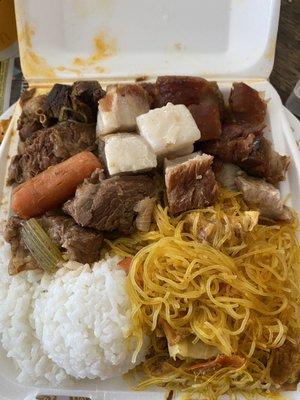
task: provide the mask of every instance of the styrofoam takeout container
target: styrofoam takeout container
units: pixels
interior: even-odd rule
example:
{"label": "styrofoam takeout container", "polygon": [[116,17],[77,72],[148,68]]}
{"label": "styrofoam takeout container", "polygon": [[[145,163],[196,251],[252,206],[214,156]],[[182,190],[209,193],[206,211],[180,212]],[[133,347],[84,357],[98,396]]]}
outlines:
{"label": "styrofoam takeout container", "polygon": [[[268,107],[266,136],[270,137],[276,150],[291,157],[292,161],[286,181],[279,184],[283,199],[290,193],[289,204],[300,212],[300,154],[286,118],[283,106],[277,93],[268,80],[273,65],[280,4],[279,0],[131,0],[26,0],[15,0],[22,67],[25,76],[32,86],[47,87],[56,82],[70,82],[80,79],[98,79],[103,86],[115,81],[133,81],[141,75],[153,80],[157,75],[168,74],[201,76],[218,81],[221,90],[227,97],[233,81],[243,80],[256,89],[265,93],[265,98],[269,99]],[[37,394],[83,396],[93,399],[113,400],[138,399],[142,398],[152,400],[165,398],[165,392],[159,389],[145,392],[132,392],[128,384],[121,378],[102,382],[98,380],[88,381],[70,381],[59,387],[36,387],[20,385],[16,380],[17,373],[12,362],[2,349],[0,353],[0,399],[13,400],[34,399]],[[1,215],[5,215],[8,211],[10,188],[5,188],[5,179],[10,158],[16,152],[17,140],[15,125],[19,110],[17,106],[14,117],[0,149],[0,172]],[[286,395],[290,398],[299,398],[299,392],[291,392]]]}

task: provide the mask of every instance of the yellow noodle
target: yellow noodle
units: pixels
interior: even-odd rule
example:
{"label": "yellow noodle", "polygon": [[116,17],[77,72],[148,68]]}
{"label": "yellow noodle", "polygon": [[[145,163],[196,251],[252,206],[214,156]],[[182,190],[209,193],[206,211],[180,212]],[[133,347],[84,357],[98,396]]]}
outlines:
{"label": "yellow noodle", "polygon": [[[199,395],[204,398],[213,399],[225,393],[234,395],[238,392],[257,393],[272,388],[271,370],[273,351],[283,345],[287,339],[295,344],[300,333],[299,289],[300,275],[300,248],[297,241],[298,224],[295,217],[292,222],[273,225],[266,225],[246,220],[250,216],[244,211],[250,211],[238,193],[221,191],[219,203],[211,207],[186,213],[174,218],[169,216],[167,209],[158,204],[154,211],[154,220],[149,233],[137,233],[108,243],[113,251],[119,255],[133,257],[127,284],[132,307],[133,334],[139,339],[135,357],[141,348],[144,335],[151,335],[153,344],[152,355],[143,364],[144,378],[138,389],[154,384]],[[219,352],[229,356],[237,353],[246,358],[245,364],[239,369],[228,367],[198,375],[185,369],[188,360],[182,362],[179,366],[171,363],[166,349],[159,346],[153,333],[158,325],[159,317],[163,318],[180,334],[191,335],[194,342],[200,341],[218,348]],[[203,241],[203,230],[209,223],[213,230],[212,238]]]}

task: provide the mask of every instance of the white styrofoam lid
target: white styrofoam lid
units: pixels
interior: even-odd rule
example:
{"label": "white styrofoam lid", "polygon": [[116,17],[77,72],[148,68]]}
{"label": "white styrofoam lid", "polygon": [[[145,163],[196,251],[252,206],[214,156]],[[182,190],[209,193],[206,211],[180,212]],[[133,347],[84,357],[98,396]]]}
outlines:
{"label": "white styrofoam lid", "polygon": [[256,79],[268,77],[272,69],[274,58],[280,4],[280,0],[50,0],[15,0],[18,32],[23,73],[30,82],[91,78],[105,79],[170,74],[198,75],[220,79],[245,78]]}

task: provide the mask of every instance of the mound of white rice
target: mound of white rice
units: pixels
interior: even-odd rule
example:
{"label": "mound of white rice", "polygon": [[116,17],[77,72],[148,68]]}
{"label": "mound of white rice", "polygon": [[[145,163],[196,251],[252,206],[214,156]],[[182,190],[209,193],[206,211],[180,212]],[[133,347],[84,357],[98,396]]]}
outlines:
{"label": "mound of white rice", "polygon": [[40,342],[36,337],[34,327],[31,318],[34,305],[33,297],[41,278],[41,273],[37,271],[30,271],[21,273],[12,277],[7,274],[8,265],[11,255],[10,250],[10,246],[1,242],[0,245],[0,326],[1,342],[3,347],[7,352],[7,356],[12,358],[18,366],[18,381],[23,383],[40,384],[51,383],[56,386],[66,378],[66,373],[54,363],[45,355]]}
{"label": "mound of white rice", "polygon": [[50,276],[36,271],[24,272],[11,277],[6,271],[10,257],[9,245],[0,243],[0,328],[1,342],[9,357],[14,359],[20,371],[18,378],[19,382],[39,384],[50,383],[57,386],[69,375],[78,378],[98,378],[105,379],[123,374],[140,362],[145,356],[146,348],[141,352],[136,364],[132,364],[132,356],[135,346],[135,338],[127,337],[130,326],[130,304],[125,288],[125,273],[117,267],[118,257],[109,257],[92,267],[74,262],[69,262],[54,275]]}
{"label": "mound of white rice", "polygon": [[33,315],[37,335],[41,342],[44,350],[48,357],[69,374],[77,378],[99,378],[104,379],[123,374],[135,366],[131,360],[135,347],[136,342],[133,337],[127,338],[130,327],[130,304],[125,288],[125,272],[116,266],[120,258],[112,257],[94,264],[92,270],[88,265],[84,266],[75,262],[69,262],[56,276],[39,295],[36,300]]}

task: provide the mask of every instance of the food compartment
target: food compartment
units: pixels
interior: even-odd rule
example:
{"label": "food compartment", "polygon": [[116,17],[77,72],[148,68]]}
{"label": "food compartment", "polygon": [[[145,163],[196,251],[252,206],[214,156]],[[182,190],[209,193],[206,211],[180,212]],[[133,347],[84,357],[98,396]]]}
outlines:
{"label": "food compartment", "polygon": [[[248,84],[264,94],[264,98],[268,101],[265,136],[271,140],[276,151],[290,156],[292,160],[290,168],[287,175],[287,180],[280,184],[280,188],[282,199],[287,198],[287,203],[299,212],[300,208],[298,200],[300,196],[300,159],[296,149],[294,140],[285,123],[282,109],[282,105],[278,95],[273,88],[268,82],[263,81],[253,82],[253,81]],[[21,400],[23,393],[66,394],[90,396],[96,399],[104,398],[113,399],[124,398],[125,394],[130,398],[140,398],[140,394],[130,391],[130,385],[126,380],[117,378],[102,382],[99,380],[87,380],[77,381],[69,379],[62,384],[59,388],[52,387],[33,387],[20,385],[16,381],[16,372],[12,361],[6,357],[5,352],[1,351],[0,366],[3,372],[2,379],[7,385],[14,384],[19,392]],[[3,188],[1,200],[2,204],[0,213],[1,223],[1,227],[3,230],[3,219],[7,218],[9,211],[11,189],[4,186],[11,157],[16,153],[18,137],[14,131],[14,127],[11,125],[11,129],[1,147],[0,153],[1,173],[0,188]],[[148,393],[143,393],[143,397],[151,399],[163,399],[164,393],[159,390],[155,391],[150,390]],[[220,88],[224,96],[226,101],[229,95],[231,87],[231,82],[218,82]],[[18,117],[18,110],[14,117],[14,122]]]}

